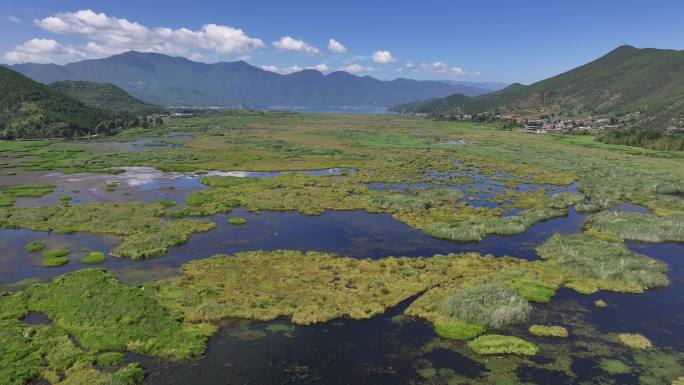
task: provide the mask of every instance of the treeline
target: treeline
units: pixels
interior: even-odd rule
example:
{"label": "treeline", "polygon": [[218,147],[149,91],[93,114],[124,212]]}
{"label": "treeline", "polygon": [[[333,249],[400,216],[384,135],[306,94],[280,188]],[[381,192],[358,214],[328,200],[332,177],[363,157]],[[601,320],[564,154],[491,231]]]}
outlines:
{"label": "treeline", "polygon": [[0,121],[0,139],[19,139],[42,138],[75,138],[94,135],[103,136],[113,135],[127,128],[135,128],[140,127],[145,128],[162,127],[165,121],[160,117],[153,118],[143,117],[115,116],[103,116],[101,121],[93,123],[86,128],[76,124],[66,123],[62,121],[50,121],[37,117],[19,124],[14,124],[8,127]]}
{"label": "treeline", "polygon": [[677,133],[662,131],[631,129],[608,129],[597,136],[598,140],[604,143],[611,144],[617,144],[641,147],[655,150],[668,151],[684,151],[684,133]]}

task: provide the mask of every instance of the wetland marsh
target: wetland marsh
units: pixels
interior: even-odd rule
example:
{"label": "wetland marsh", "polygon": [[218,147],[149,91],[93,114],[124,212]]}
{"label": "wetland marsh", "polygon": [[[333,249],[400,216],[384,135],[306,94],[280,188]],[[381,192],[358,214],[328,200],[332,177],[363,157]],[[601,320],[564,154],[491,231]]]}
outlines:
{"label": "wetland marsh", "polygon": [[684,375],[684,187],[684,154],[577,141],[571,136],[533,135],[499,130],[495,125],[445,122],[401,116],[244,112],[211,112],[191,118],[168,119],[164,128],[125,131],[112,139],[0,141],[0,331],[0,385],[43,381],[53,384],[333,383],[396,384],[673,384]]}

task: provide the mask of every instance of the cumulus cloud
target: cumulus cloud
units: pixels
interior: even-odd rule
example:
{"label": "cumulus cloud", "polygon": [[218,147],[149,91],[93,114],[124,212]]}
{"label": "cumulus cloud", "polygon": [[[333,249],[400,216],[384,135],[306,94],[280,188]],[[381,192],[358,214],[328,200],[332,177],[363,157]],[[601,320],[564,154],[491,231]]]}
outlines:
{"label": "cumulus cloud", "polygon": [[6,53],[3,58],[9,63],[23,63],[27,62],[40,63],[45,63],[56,62],[60,63],[86,59],[90,55],[75,48],[61,45],[57,41],[50,39],[32,39],[22,44],[16,46],[14,50]]}
{"label": "cumulus cloud", "polygon": [[303,41],[304,40],[295,39],[289,36],[282,36],[281,39],[272,43],[273,47],[280,50],[301,52],[314,54],[319,53],[319,50]]}
{"label": "cumulus cloud", "polygon": [[184,56],[197,59],[203,55],[196,50],[206,50],[221,54],[236,54],[244,56],[257,49],[266,47],[262,40],[248,36],[243,30],[227,26],[214,24],[207,24],[197,31],[186,28],[175,29],[162,27],[151,28],[125,19],[113,17],[87,9],[74,12],[61,12],[54,15],[34,21],[36,25],[45,30],[60,35],[82,36],[90,41],[85,45],[83,50],[91,57],[101,57],[132,50]]}
{"label": "cumulus cloud", "polygon": [[340,67],[339,70],[344,71],[351,73],[373,72],[377,70],[376,68],[368,66],[368,67],[360,65],[361,64],[352,64],[342,67]]}
{"label": "cumulus cloud", "polygon": [[348,51],[346,47],[336,40],[332,38],[330,40],[329,38],[328,48],[330,51],[336,54],[346,54]]}
{"label": "cumulus cloud", "polygon": [[277,73],[283,74],[287,74],[300,71],[307,69],[311,69],[316,70],[320,72],[329,72],[329,67],[325,64],[318,64],[318,65],[302,67],[303,66],[295,65],[287,67],[280,67],[273,65],[263,65],[260,67],[264,70]]}
{"label": "cumulus cloud", "polygon": [[396,61],[396,60],[389,51],[376,51],[372,56],[372,60],[376,63],[388,63]]}

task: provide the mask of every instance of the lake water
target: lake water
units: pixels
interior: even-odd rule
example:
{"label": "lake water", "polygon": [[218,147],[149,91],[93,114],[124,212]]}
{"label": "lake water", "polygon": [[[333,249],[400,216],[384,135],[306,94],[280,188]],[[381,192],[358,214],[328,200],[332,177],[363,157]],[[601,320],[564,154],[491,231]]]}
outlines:
{"label": "lake water", "polygon": [[[130,354],[129,359],[143,363],[148,373],[145,384],[212,385],[235,384],[367,384],[468,383],[486,376],[487,367],[473,358],[463,343],[439,339],[426,321],[400,316],[413,299],[409,299],[382,315],[364,321],[343,319],[323,324],[303,327],[290,325],[286,320],[259,322],[233,320],[222,323],[220,332],[210,340],[206,354],[202,358],[181,363]],[[186,244],[172,248],[162,257],[141,261],[110,258],[100,266],[112,271],[126,283],[130,284],[176,274],[183,263],[217,254],[232,254],[239,251],[289,249],[327,252],[359,258],[379,258],[389,256],[430,256],[436,254],[467,252],[538,259],[534,249],[554,233],[578,234],[587,215],[570,208],[568,215],[535,224],[524,234],[509,237],[491,236],[480,242],[454,242],[433,238],[385,214],[371,214],[364,211],[327,211],[319,216],[309,216],[294,212],[270,212],[252,213],[239,208],[232,213],[200,218],[216,222],[214,230],[193,235]],[[522,327],[512,327],[500,332],[523,336],[543,348],[538,356],[520,364],[516,372],[519,380],[537,384],[639,384],[639,374],[609,375],[599,369],[596,357],[579,347],[587,338],[572,334],[578,322],[595,328],[599,333],[636,332],[644,334],[658,347],[684,352],[684,243],[647,244],[631,242],[626,245],[634,251],[667,262],[671,286],[637,295],[602,292],[591,295],[582,295],[562,288],[550,304],[536,306],[532,322],[560,324],[570,329],[572,337],[553,343],[569,347],[574,375],[539,367],[542,363],[554,361],[554,346],[542,338],[530,337]],[[0,183],[54,183],[57,191],[39,199],[19,199],[18,205],[31,206],[58,203],[60,195],[70,195],[73,203],[169,199],[182,203],[188,194],[207,188],[199,182],[200,175],[189,173],[164,173],[151,168],[128,168],[126,173],[115,175],[89,174],[29,173],[21,172],[12,177],[0,176]],[[115,237],[86,234],[65,235],[19,229],[0,230],[0,285],[32,278],[48,278],[85,267],[78,260],[90,250],[108,252],[119,243]],[[69,248],[72,252],[69,265],[49,269],[42,267],[40,253],[28,253],[22,247],[32,241],[44,242],[51,248]],[[505,188],[495,180],[477,177],[475,183],[465,186],[447,186],[465,191],[483,190],[465,198],[472,206]],[[542,186],[523,183],[516,189],[521,192],[545,188],[549,194],[576,191],[576,186]],[[390,185],[372,184],[374,190],[402,190],[433,186],[421,184]],[[209,174],[245,177],[273,177],[281,173],[232,172]],[[610,210],[650,213],[646,208],[623,202]],[[29,324],[50,322],[39,314],[31,313],[26,320]],[[318,175],[337,175],[345,169],[302,171]],[[234,215],[248,219],[245,225],[231,225],[226,221]],[[598,310],[593,303],[603,298],[610,306]],[[118,187],[113,191],[107,191],[107,182],[115,181]]]}

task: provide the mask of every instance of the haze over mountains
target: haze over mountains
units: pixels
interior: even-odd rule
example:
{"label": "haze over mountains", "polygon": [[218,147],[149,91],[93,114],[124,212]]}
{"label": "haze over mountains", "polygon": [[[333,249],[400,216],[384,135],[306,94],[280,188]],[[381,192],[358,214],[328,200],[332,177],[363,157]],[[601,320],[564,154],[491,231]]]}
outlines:
{"label": "haze over mountains", "polygon": [[388,106],[424,99],[442,97],[456,93],[474,96],[493,91],[501,85],[486,83],[480,86],[474,83],[463,84],[438,81],[421,81],[401,78],[390,81],[379,80],[369,76],[359,76],[340,71],[325,75],[315,70],[305,70],[285,75],[264,70],[242,61],[208,64],[160,54],[131,51],[104,59],[88,60],[64,65],[27,63],[10,66],[15,70],[40,82],[47,83],[68,80],[84,80],[109,83],[119,86],[135,97],[149,103],[168,106],[243,106],[255,108],[274,106],[328,107],[335,106]]}

